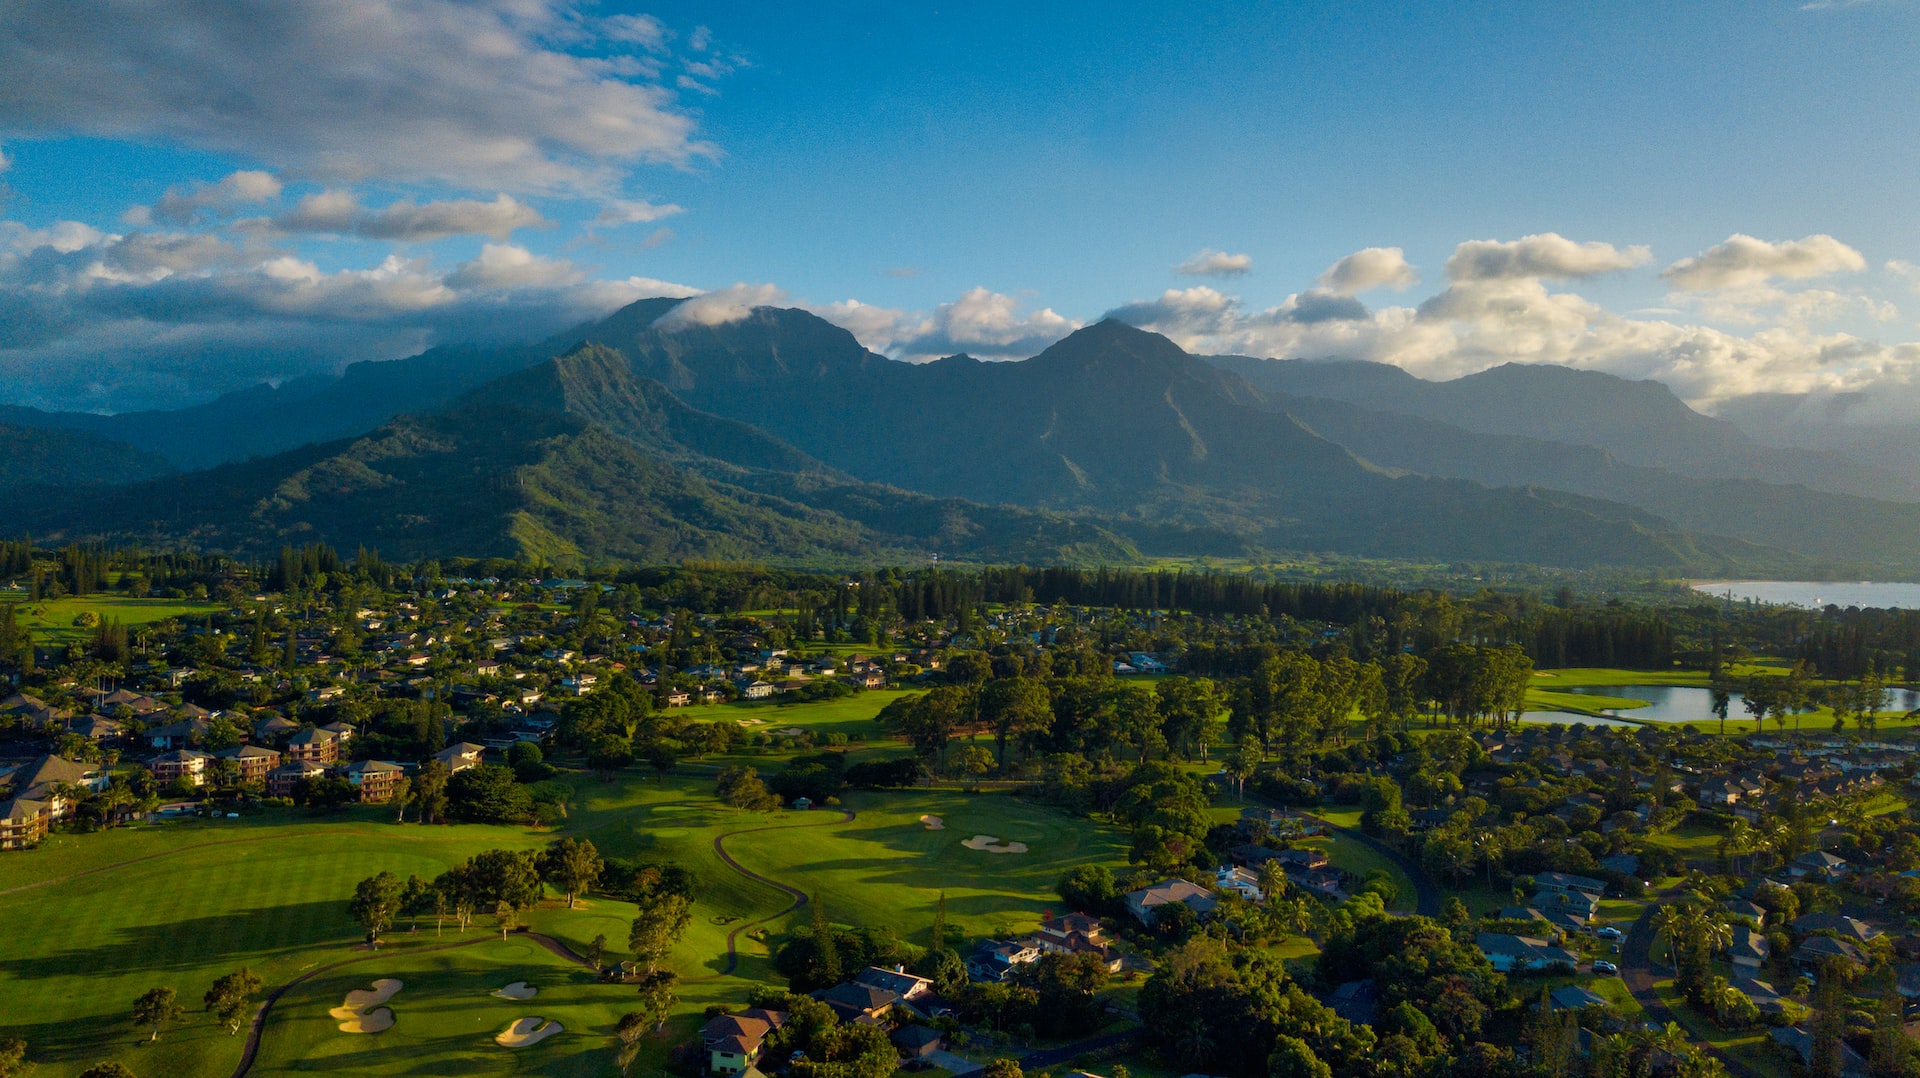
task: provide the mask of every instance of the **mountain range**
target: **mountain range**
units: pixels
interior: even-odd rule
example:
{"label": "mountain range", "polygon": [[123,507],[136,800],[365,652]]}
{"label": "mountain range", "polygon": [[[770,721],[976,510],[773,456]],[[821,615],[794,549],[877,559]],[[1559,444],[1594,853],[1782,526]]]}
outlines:
{"label": "mountain range", "polygon": [[1827,453],[1764,445],[1687,407],[1662,386],[1558,368],[1508,367],[1438,384],[1375,364],[1191,356],[1166,338],[1111,320],[1078,331],[1028,361],[986,363],[963,355],[918,365],[889,360],[807,311],[766,307],[717,325],[668,317],[680,300],[644,300],[552,340],[508,349],[443,348],[401,361],[354,364],[339,377],[250,390],[183,411],[96,416],[0,409],[0,434],[42,444],[0,477],[0,510],[39,536],[175,542],[253,553],[315,538],[404,557],[446,554],[540,555],[557,561],[727,558],[826,561],[942,555],[981,560],[1121,561],[1145,557],[1323,551],[1396,558],[1660,567],[1697,573],[1920,570],[1920,495],[1903,478]]}

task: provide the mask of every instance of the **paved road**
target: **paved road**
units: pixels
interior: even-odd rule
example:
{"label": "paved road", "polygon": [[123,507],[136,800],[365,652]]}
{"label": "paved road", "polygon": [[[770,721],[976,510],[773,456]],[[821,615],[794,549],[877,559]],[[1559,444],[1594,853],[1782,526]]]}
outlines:
{"label": "paved road", "polygon": [[1021,1057],[1019,1062],[1023,1070],[1034,1070],[1059,1065],[1087,1053],[1117,1047],[1138,1038],[1143,1031],[1134,1027],[1093,1037],[1056,1048],[1032,1051]]}
{"label": "paved road", "polygon": [[[1621,952],[1620,975],[1633,997],[1642,1007],[1647,1020],[1664,1027],[1668,1023],[1678,1023],[1678,1017],[1655,992],[1655,981],[1667,971],[1652,959],[1652,948],[1656,935],[1652,922],[1657,910],[1677,892],[1659,892],[1643,909],[1639,917],[1629,930]],[[1696,1047],[1717,1058],[1734,1078],[1767,1078],[1760,1071],[1726,1054],[1709,1044],[1694,1039]]]}
{"label": "paved road", "polygon": [[1377,839],[1358,830],[1337,825],[1310,813],[1300,813],[1306,818],[1315,820],[1343,838],[1365,846],[1383,857],[1400,869],[1411,881],[1415,890],[1415,913],[1421,916],[1438,917],[1441,911],[1442,893],[1421,868],[1398,851]]}

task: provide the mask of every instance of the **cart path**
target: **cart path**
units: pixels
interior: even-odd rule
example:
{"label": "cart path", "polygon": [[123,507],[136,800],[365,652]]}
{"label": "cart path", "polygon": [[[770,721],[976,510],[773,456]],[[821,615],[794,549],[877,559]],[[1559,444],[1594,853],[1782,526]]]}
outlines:
{"label": "cart path", "polygon": [[853,810],[841,810],[838,816],[813,823],[763,826],[723,833],[715,837],[712,845],[717,856],[726,866],[747,879],[783,893],[790,899],[789,904],[775,913],[735,926],[727,935],[726,965],[721,971],[701,977],[688,978],[686,983],[706,982],[733,975],[738,966],[737,938],[741,933],[782,918],[806,905],[810,899],[804,891],[744,867],[725,850],[724,840],[735,836],[768,831],[851,823],[857,815]]}

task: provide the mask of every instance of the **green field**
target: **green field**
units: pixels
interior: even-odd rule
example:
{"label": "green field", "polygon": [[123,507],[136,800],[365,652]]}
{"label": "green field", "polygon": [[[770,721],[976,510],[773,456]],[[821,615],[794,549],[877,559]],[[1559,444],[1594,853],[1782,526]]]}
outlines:
{"label": "green field", "polygon": [[124,596],[99,594],[80,598],[65,598],[17,603],[16,616],[20,623],[31,631],[37,644],[48,645],[64,644],[87,638],[93,629],[74,626],[74,619],[84,612],[90,612],[103,621],[115,619],[130,629],[182,616],[202,617],[223,609],[219,604],[168,599],[141,599]]}
{"label": "green field", "polygon": [[[401,924],[379,954],[366,951],[345,907],[355,881],[382,870],[429,878],[482,848],[537,848],[555,835],[511,827],[395,825],[384,812],[357,810],[324,819],[279,811],[239,820],[181,821],[94,834],[53,836],[39,850],[0,857],[0,912],[11,938],[0,960],[5,1030],[26,1038],[43,1076],[65,1078],[104,1058],[120,1059],[142,1075],[225,1076],[242,1048],[199,1009],[200,996],[217,976],[247,964],[273,986],[337,962],[290,990],[272,1013],[255,1074],[521,1073],[602,1075],[610,1070],[612,1024],[635,1004],[631,989],[607,984],[521,935],[503,942],[482,916],[467,933]],[[684,865],[696,876],[695,920],[670,961],[683,980],[679,1011],[635,1072],[656,1074],[666,1046],[686,1037],[708,1003],[740,1004],[752,984],[772,981],[766,941],[741,932],[737,970],[727,975],[727,934],[766,919],[774,943],[786,929],[790,895],[739,874],[720,861],[715,839],[748,870],[823,896],[836,922],[889,928],[923,944],[937,891],[945,889],[952,923],[972,935],[1028,927],[1059,904],[1052,887],[1065,867],[1091,861],[1121,866],[1126,846],[1117,831],[1000,794],[925,792],[849,795],[852,822],[832,812],[748,814],[719,806],[705,776],[629,777],[606,784],[583,777],[564,832],[592,839],[607,855]],[[582,952],[597,933],[608,937],[610,961],[622,957],[632,906],[595,896],[573,911],[553,900],[528,914],[528,926]],[[327,1014],[346,993],[381,976],[407,984],[392,1004],[397,1025],[379,1035],[342,1034]],[[155,986],[174,987],[190,1014],[153,1044],[128,1018],[132,999]],[[508,1051],[490,1038],[514,1018],[535,1015],[560,1020],[568,1032],[525,1050]],[[960,847],[975,832],[1028,843],[1028,854],[993,854]],[[543,990],[525,1005],[494,999],[489,991],[525,979]],[[948,829],[930,832],[918,819],[924,813],[949,817]]]}
{"label": "green field", "polygon": [[873,719],[886,705],[906,694],[908,690],[878,689],[861,692],[834,700],[805,703],[780,703],[777,699],[763,702],[699,705],[675,710],[675,714],[690,720],[740,723],[743,732],[768,733],[795,727],[812,732],[817,739],[839,732],[849,738],[880,739],[886,733]]}

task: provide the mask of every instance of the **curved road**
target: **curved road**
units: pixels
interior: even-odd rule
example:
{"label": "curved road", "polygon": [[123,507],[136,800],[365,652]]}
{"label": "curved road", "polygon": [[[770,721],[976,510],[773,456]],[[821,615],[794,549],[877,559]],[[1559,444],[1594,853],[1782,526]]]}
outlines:
{"label": "curved road", "polygon": [[726,965],[723,970],[706,976],[686,979],[685,983],[705,982],[732,975],[738,964],[736,941],[740,933],[781,918],[805,905],[810,900],[805,892],[748,869],[738,863],[724,848],[724,840],[735,836],[774,830],[785,830],[796,827],[815,827],[838,823],[851,823],[857,815],[853,810],[842,810],[837,819],[828,819],[813,823],[781,826],[773,825],[723,833],[714,838],[713,847],[716,854],[725,865],[748,879],[784,893],[791,900],[787,906],[772,914],[736,926],[727,935]]}
{"label": "curved road", "polygon": [[[1673,891],[1658,893],[1644,908],[1630,929],[1621,951],[1620,976],[1636,1002],[1640,1004],[1648,1020],[1663,1027],[1670,1023],[1679,1024],[1678,1017],[1654,990],[1659,971],[1652,958],[1652,947],[1657,933],[1652,924],[1656,912]],[[1734,1078],[1766,1078],[1758,1070],[1732,1057],[1706,1042],[1693,1038],[1689,1031],[1689,1040],[1700,1050],[1719,1060]]]}
{"label": "curved road", "polygon": [[1420,867],[1399,851],[1361,831],[1333,824],[1318,816],[1303,811],[1300,816],[1314,820],[1332,832],[1367,847],[1390,862],[1408,877],[1415,890],[1415,914],[1427,917],[1438,917],[1441,910],[1442,894]]}

